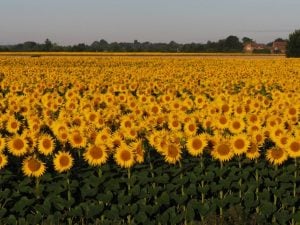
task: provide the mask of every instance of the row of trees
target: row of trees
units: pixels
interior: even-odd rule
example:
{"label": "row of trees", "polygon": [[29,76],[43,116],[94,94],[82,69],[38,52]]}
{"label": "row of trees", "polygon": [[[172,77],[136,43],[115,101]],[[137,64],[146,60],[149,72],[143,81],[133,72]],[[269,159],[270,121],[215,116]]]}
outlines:
{"label": "row of trees", "polygon": [[194,43],[182,44],[172,41],[168,43],[162,43],[140,42],[136,40],[133,42],[113,42],[109,43],[103,39],[94,42],[90,45],[83,43],[71,46],[61,46],[55,43],[53,43],[48,39],[42,44],[31,41],[28,41],[21,44],[12,45],[8,46],[0,46],[0,51],[56,51],[97,52],[242,52],[243,48],[243,41],[251,40],[250,38],[244,37],[241,42],[238,37],[231,35],[226,38],[220,40],[216,42],[209,41],[205,44],[199,43]]}
{"label": "row of trees", "polygon": [[[237,36],[231,35],[216,42],[209,41],[205,44],[199,43],[194,43],[182,44],[172,41],[168,43],[162,43],[140,42],[136,40],[133,42],[115,42],[109,43],[103,39],[94,42],[90,45],[83,43],[71,46],[61,46],[46,39],[44,43],[40,44],[32,41],[28,41],[20,44],[4,46],[0,46],[0,51],[48,51],[87,52],[233,52],[242,52],[245,43],[254,41],[251,38],[245,37],[240,41]],[[300,30],[297,30],[289,35],[289,38],[286,53],[287,57],[300,57]],[[266,44],[272,46],[272,42]],[[275,39],[279,41],[283,39]]]}

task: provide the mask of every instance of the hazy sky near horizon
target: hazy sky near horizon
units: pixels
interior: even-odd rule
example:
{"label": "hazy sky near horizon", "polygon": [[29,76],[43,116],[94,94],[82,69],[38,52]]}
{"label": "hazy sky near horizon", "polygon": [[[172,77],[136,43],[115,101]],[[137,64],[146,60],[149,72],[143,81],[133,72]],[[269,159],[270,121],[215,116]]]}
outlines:
{"label": "hazy sky near horizon", "polygon": [[63,45],[82,43],[89,44],[96,40],[104,39],[109,42],[118,41],[124,41],[131,42],[136,39],[140,41],[163,42],[175,41],[180,43],[199,42],[204,43],[208,40],[216,41],[232,34],[240,38],[247,36],[259,42],[269,42],[279,37],[288,38],[288,34],[300,28],[300,0],[169,0],[0,0],[0,44],[13,44],[28,41],[44,42],[47,37],[53,42]]}

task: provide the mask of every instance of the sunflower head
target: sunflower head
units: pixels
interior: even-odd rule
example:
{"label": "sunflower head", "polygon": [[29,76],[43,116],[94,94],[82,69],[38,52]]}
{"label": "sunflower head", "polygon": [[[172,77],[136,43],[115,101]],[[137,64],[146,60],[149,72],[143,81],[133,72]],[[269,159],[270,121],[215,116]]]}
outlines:
{"label": "sunflower head", "polygon": [[1,153],[0,154],[0,169],[4,168],[7,164],[8,163],[8,159],[7,156]]}
{"label": "sunflower head", "polygon": [[120,145],[117,149],[114,155],[115,160],[117,164],[118,165],[123,168],[129,168],[133,166],[135,161],[134,158],[135,158],[134,153],[131,148],[124,143],[125,144]]}
{"label": "sunflower head", "polygon": [[30,156],[23,160],[22,166],[22,170],[25,175],[31,177],[38,177],[42,176],[45,172],[46,171],[46,167],[45,164],[34,156]]}
{"label": "sunflower head", "polygon": [[228,161],[234,156],[234,152],[229,140],[228,140],[224,139],[226,140],[221,140],[221,141],[216,143],[214,146],[212,152],[211,150],[212,157],[216,159],[223,162],[224,161]]}
{"label": "sunflower head", "polygon": [[60,151],[56,154],[55,155],[53,160],[54,168],[55,170],[60,173],[70,170],[73,165],[73,162],[74,160],[72,156],[69,152]]}
{"label": "sunflower head", "polygon": [[280,165],[285,161],[288,159],[288,154],[283,148],[277,147],[273,147],[268,150],[267,149],[266,157],[269,162],[275,165]]}
{"label": "sunflower head", "polygon": [[38,142],[38,151],[43,154],[45,155],[49,155],[54,151],[55,147],[55,143],[52,137],[48,134],[44,134],[40,136]]}
{"label": "sunflower head", "polygon": [[107,151],[106,146],[102,145],[98,145],[90,144],[86,150],[83,155],[84,159],[89,165],[94,166],[99,166],[105,163],[106,163],[107,159],[108,159],[108,155]]}
{"label": "sunflower head", "polygon": [[7,147],[8,145],[8,150],[12,155],[20,157],[21,156],[27,153],[28,149],[28,143],[26,139],[23,135],[16,135],[12,137],[8,140]]}
{"label": "sunflower head", "polygon": [[187,147],[187,151],[193,156],[198,156],[202,154],[204,149],[207,145],[208,144],[206,136],[202,134],[203,135],[200,135],[188,138],[186,146]]}

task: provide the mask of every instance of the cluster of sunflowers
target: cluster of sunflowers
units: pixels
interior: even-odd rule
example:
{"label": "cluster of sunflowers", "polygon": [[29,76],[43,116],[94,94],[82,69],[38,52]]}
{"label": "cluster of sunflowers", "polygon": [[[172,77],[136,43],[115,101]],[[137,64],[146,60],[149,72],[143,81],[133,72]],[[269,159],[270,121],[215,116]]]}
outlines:
{"label": "cluster of sunflowers", "polygon": [[[300,61],[287,59],[234,59],[179,57],[175,58],[167,57],[49,57],[35,58],[33,57],[1,57],[0,66],[1,70],[0,103],[0,169],[4,169],[16,157],[22,159],[22,170],[26,176],[41,177],[50,166],[59,173],[69,171],[76,162],[74,155],[81,157],[91,166],[102,166],[111,156],[120,167],[128,168],[143,162],[148,150],[146,146],[151,145],[169,164],[176,164],[181,160],[183,151],[187,151],[191,156],[200,157],[205,150],[215,159],[222,162],[230,160],[236,156],[243,156],[252,160],[265,159],[276,165],[280,165],[290,158],[300,158],[300,127],[299,123],[300,101]],[[48,158],[52,165],[45,164],[41,158]]]}

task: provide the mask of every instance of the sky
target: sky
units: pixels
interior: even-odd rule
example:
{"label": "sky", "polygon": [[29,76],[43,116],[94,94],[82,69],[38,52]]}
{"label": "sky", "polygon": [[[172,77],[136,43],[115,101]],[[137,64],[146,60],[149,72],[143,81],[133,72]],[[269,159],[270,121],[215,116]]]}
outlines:
{"label": "sky", "polygon": [[194,42],[205,43],[209,40],[214,41],[225,38],[230,35],[235,35],[241,38],[245,36],[249,37],[260,43],[270,42],[279,37],[285,38],[296,29],[300,29],[300,0],[0,0],[0,45],[22,43],[26,41],[44,42],[46,38],[61,45],[71,45],[81,43],[91,44],[95,40],[105,39],[109,42],[120,41],[129,42],[137,41],[166,42],[175,41],[179,43],[187,43]]}

